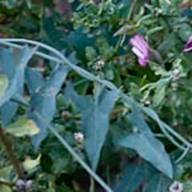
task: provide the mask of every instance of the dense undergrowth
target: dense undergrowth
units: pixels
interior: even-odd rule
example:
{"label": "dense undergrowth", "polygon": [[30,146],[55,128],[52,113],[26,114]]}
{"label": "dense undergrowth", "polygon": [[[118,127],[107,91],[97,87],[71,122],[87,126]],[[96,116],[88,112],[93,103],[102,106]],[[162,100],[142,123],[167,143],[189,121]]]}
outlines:
{"label": "dense undergrowth", "polygon": [[191,94],[192,64],[192,5],[190,0],[59,0],[1,0],[0,5],[0,107],[1,118],[0,139],[0,192],[7,192],[15,191],[22,192],[112,192],[192,192],[192,158],[191,149],[192,131],[191,107],[192,103]]}

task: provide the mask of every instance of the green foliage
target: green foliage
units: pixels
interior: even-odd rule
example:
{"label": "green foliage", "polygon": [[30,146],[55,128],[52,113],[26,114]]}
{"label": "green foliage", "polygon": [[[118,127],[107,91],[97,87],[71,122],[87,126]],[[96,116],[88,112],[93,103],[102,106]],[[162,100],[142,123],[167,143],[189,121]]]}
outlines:
{"label": "green foliage", "polygon": [[0,185],[0,190],[3,192],[11,192],[12,191],[11,188],[5,185]]}
{"label": "green foliage", "polygon": [[1,90],[0,95],[3,96],[4,95],[7,88],[8,88],[8,83],[9,85],[8,80],[8,79],[6,75],[1,75],[0,78],[0,84]]}
{"label": "green foliage", "polygon": [[116,100],[118,94],[117,91],[109,91],[104,88],[99,87],[95,95],[94,101],[89,97],[78,96],[71,86],[65,90],[67,97],[68,97],[78,106],[79,110],[82,114],[82,127],[84,131],[86,139],[85,142],[85,148],[87,152],[88,157],[92,166],[93,170],[96,170],[98,164],[101,151],[102,148],[108,131],[109,125],[109,113],[111,112]]}
{"label": "green foliage", "polygon": [[9,125],[10,126],[6,127],[6,132],[16,137],[31,136],[35,135],[39,133],[39,129],[36,125],[35,122],[29,119],[23,118],[20,119],[14,123]]}
{"label": "green foliage", "polygon": [[121,177],[122,177],[116,187],[114,191],[116,192],[120,191],[124,191],[131,192],[136,190],[141,184],[144,180],[145,176],[144,175],[144,171],[143,173],[144,168],[145,168],[143,163],[140,163],[136,164],[130,163],[125,169]]}
{"label": "green foliage", "polygon": [[132,134],[120,140],[118,143],[121,146],[133,149],[134,150],[142,157],[153,164],[158,169],[167,175],[171,178],[172,178],[173,173],[171,164],[169,159],[161,143],[160,143],[151,135],[144,133],[134,133],[136,134]]}
{"label": "green foliage", "polygon": [[115,192],[118,191],[126,191],[130,192],[134,191],[140,187],[144,184],[143,191],[148,192],[156,191],[159,192],[163,192],[167,191],[169,186],[171,182],[171,180],[167,177],[153,169],[154,168],[149,167],[149,165],[141,161],[137,161],[139,162],[131,163],[126,167],[121,176],[120,182],[118,184],[115,189]]}
{"label": "green foliage", "polygon": [[[12,1],[5,0],[0,2],[0,36],[4,38],[0,39],[0,112],[1,126],[7,136],[11,139],[16,156],[23,166],[28,178],[34,181],[32,191],[59,192],[81,192],[85,191],[96,192],[106,191],[125,192],[166,192],[174,180],[181,180],[186,190],[190,191],[191,165],[191,107],[192,102],[191,97],[191,53],[184,53],[183,49],[186,42],[192,34],[191,18],[192,14],[191,2],[179,0],[156,0],[146,1],[114,0],[98,1],[94,0],[62,1],[45,0],[41,1],[26,0]],[[0,152],[0,191],[11,191],[18,179],[18,175],[8,160],[2,144]],[[151,48],[151,60],[146,67],[141,67],[132,51],[129,41],[132,36],[139,33],[145,37]],[[6,37],[21,37],[26,39],[3,39]],[[25,40],[32,39],[37,41]]]}
{"label": "green foliage", "polygon": [[[37,126],[40,127],[40,133],[36,136],[33,139],[33,144],[37,147],[39,146],[42,140],[46,137],[47,133],[46,128],[47,130],[47,125],[42,121],[42,117],[46,119],[46,122],[50,122],[53,118],[55,112],[56,104],[56,96],[60,89],[67,75],[68,71],[68,67],[62,65],[57,67],[56,68],[50,76],[50,78],[45,82],[43,84],[39,89],[38,92],[36,89],[35,91],[32,95],[29,112],[29,117],[33,119],[36,123],[37,121]],[[31,80],[29,83],[28,81],[29,89],[32,90],[29,86],[33,83]],[[40,116],[35,113],[39,113],[41,116],[41,118],[38,117]],[[31,86],[34,87],[34,85]]]}

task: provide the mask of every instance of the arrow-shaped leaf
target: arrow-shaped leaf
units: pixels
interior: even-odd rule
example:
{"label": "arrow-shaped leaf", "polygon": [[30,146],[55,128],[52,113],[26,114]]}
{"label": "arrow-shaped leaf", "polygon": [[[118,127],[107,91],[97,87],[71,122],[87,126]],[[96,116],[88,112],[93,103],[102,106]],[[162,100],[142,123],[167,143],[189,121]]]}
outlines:
{"label": "arrow-shaped leaf", "polygon": [[123,172],[122,176],[117,186],[115,187],[114,192],[134,192],[141,184],[144,180],[145,175],[144,172],[144,164],[142,163],[138,163],[136,164],[130,163],[125,169]]}
{"label": "arrow-shaped leaf", "polygon": [[149,162],[160,171],[166,175],[171,178],[173,177],[173,170],[171,162],[169,157],[167,153],[164,148],[163,144],[156,139],[152,134],[144,133],[140,132],[142,133],[134,133],[122,138],[123,139],[119,139],[118,144],[123,147],[129,148],[134,150],[143,158]]}
{"label": "arrow-shaped leaf", "polygon": [[[50,123],[55,113],[56,107],[56,96],[60,89],[63,84],[63,83],[66,78],[69,71],[69,66],[59,65],[39,90],[32,95],[32,100],[31,98],[30,106],[29,117],[33,119],[37,124],[40,129],[40,130],[39,134],[32,138],[33,142],[33,143],[36,148],[40,145],[41,141],[47,136],[47,126],[42,118],[46,119],[46,123]],[[37,113],[41,115],[41,119]]]}
{"label": "arrow-shaped leaf", "polygon": [[74,102],[81,112],[82,114],[83,125],[82,125],[85,132],[85,145],[88,157],[93,169],[96,170],[100,156],[101,150],[105,141],[109,126],[109,115],[114,105],[117,98],[118,92],[113,90],[112,91],[106,90],[108,89],[103,89],[96,99],[94,100],[87,96],[83,97],[78,95],[77,94],[72,87],[73,86],[68,86],[65,92],[68,97]]}
{"label": "arrow-shaped leaf", "polygon": [[148,184],[147,182],[144,188],[144,191],[142,192],[164,192],[168,191],[168,187],[171,183],[171,180],[163,175],[161,174],[158,174],[154,175],[150,178]]}
{"label": "arrow-shaped leaf", "polygon": [[[1,73],[6,74],[8,78],[9,82],[9,84],[4,95],[1,95],[0,100],[0,104],[2,117],[3,125],[7,125],[15,114],[18,107],[18,104],[15,103],[9,100],[16,95],[22,96],[23,92],[24,82],[24,72],[27,64],[34,54],[36,50],[36,48],[32,49],[26,46],[18,53],[13,53],[15,52],[11,49],[3,49],[0,53],[1,62],[0,63],[0,69]],[[6,105],[3,104],[6,103]]]}

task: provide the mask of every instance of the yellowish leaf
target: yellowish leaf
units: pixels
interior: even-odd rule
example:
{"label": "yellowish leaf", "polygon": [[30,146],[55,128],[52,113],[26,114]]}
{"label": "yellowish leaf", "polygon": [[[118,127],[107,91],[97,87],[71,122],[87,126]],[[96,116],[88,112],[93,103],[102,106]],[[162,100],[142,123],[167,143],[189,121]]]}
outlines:
{"label": "yellowish leaf", "polygon": [[39,129],[34,121],[30,119],[24,118],[22,118],[20,119],[12,124],[11,124],[6,128],[6,132],[17,137],[30,136],[31,136],[35,135],[39,133]]}
{"label": "yellowish leaf", "polygon": [[23,163],[23,166],[26,171],[29,171],[33,169],[39,165],[40,164],[40,160],[41,156],[40,154],[36,159],[32,159],[29,157],[27,157]]}
{"label": "yellowish leaf", "polygon": [[0,97],[2,97],[5,93],[6,89],[7,90],[9,82],[7,76],[6,75],[2,75],[1,73],[0,78]]}

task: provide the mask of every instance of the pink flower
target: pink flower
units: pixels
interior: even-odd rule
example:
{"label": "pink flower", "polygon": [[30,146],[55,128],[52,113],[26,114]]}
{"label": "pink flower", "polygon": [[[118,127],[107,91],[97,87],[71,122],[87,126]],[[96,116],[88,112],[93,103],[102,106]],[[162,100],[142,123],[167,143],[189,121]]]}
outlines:
{"label": "pink flower", "polygon": [[183,52],[188,52],[192,51],[192,35],[188,40],[186,44],[185,45],[184,50],[183,48]]}
{"label": "pink flower", "polygon": [[133,36],[130,41],[130,43],[133,47],[132,48],[133,53],[136,55],[137,55],[139,64],[142,66],[146,66],[149,63],[150,59],[150,47],[148,43],[144,38],[142,35],[136,34],[138,35]]}

